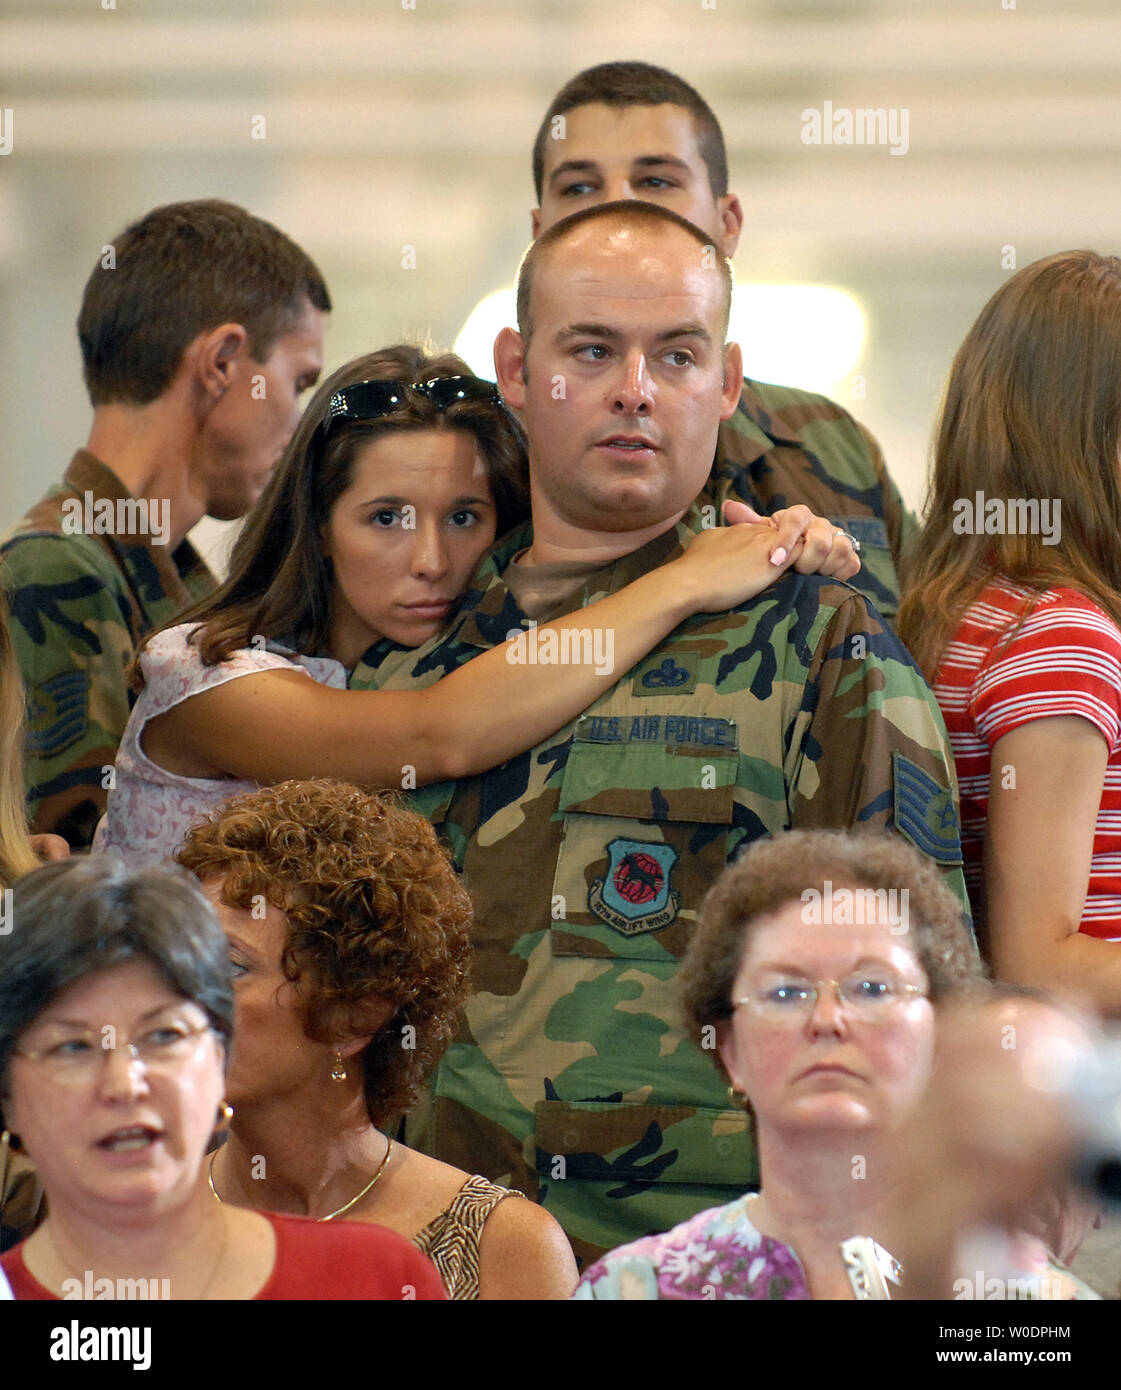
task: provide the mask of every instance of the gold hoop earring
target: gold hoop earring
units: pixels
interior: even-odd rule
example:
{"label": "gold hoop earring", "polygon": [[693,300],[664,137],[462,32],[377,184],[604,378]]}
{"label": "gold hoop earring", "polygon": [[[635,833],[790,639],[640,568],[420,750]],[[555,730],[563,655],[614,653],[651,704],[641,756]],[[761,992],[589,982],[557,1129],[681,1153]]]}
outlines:
{"label": "gold hoop earring", "polygon": [[330,1075],[333,1082],[342,1082],[346,1080],[348,1074],[342,1056],[341,1051],[336,1050],[335,1054],[335,1058]]}
{"label": "gold hoop earring", "polygon": [[215,1125],[212,1135],[211,1146],[220,1142],[224,1142],[234,1113],[233,1107],[223,1098],[219,1104]]}

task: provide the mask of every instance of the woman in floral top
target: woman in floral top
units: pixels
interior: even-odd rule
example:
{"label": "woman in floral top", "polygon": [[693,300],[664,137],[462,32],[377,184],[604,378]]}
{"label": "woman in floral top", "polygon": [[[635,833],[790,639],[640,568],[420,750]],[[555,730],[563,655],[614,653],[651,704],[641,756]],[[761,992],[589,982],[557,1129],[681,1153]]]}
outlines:
{"label": "woman in floral top", "polygon": [[749,1212],[756,1198],[751,1193],[725,1206],[706,1210],[662,1235],[646,1237],[614,1251],[589,1269],[574,1296],[579,1299],[715,1299],[804,1300],[810,1297],[805,1274],[795,1252],[786,1245],[760,1233],[751,1222]]}
{"label": "woman in floral top", "polygon": [[[684,1012],[694,1035],[745,1099],[755,1125],[762,1189],[616,1250],[586,1270],[574,1296],[579,1299],[807,1300],[893,1297],[901,1284],[910,1297],[1068,1299],[1098,1296],[1064,1269],[1094,1218],[1096,1205],[1067,1181],[1078,1134],[1062,1096],[1037,1089],[1031,1057],[1077,1055],[1093,1042],[1082,1020],[1028,992],[984,983],[957,904],[932,865],[897,838],[797,831],[755,846],[723,874],[707,898],[681,972]],[[938,1017],[937,1066],[931,1068]]]}
{"label": "woman in floral top", "polygon": [[715,1048],[716,1063],[751,1104],[760,1161],[762,1190],[614,1251],[585,1272],[575,1297],[603,1299],[795,1299],[882,1296],[899,1280],[899,1266],[889,1253],[902,1241],[895,1192],[885,1177],[892,1134],[919,1100],[931,1068],[936,1007],[948,997],[969,994],[980,982],[978,966],[955,899],[939,880],[937,869],[896,837],[850,836],[832,832],[794,832],[757,845],[726,871],[711,891],[681,973],[685,1011],[696,1042]]}

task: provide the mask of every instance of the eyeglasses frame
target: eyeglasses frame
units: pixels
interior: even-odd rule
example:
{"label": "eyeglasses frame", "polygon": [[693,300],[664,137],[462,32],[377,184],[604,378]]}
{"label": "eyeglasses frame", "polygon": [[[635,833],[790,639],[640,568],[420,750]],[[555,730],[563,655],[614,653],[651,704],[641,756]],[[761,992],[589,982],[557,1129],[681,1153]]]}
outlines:
{"label": "eyeglasses frame", "polygon": [[[127,1050],[131,1055],[131,1060],[141,1062],[146,1071],[152,1070],[153,1063],[141,1053],[135,1041],[129,1039],[122,1042],[116,1042],[113,1047],[108,1047],[103,1044],[98,1050],[104,1055],[114,1051]],[[16,1048],[11,1056],[39,1063],[49,1060],[48,1055],[51,1049],[21,1050]],[[184,1041],[200,1038],[207,1033],[216,1033],[212,1024],[209,1020],[206,1024],[189,1028],[183,1036]],[[59,1043],[76,1040],[72,1038],[64,1038]],[[82,1038],[94,1036],[96,1034],[81,1034]],[[75,1068],[75,1074],[79,1074],[82,1068]],[[91,1065],[89,1074],[93,1075],[94,1069]],[[158,1071],[158,1061],[156,1065]]]}
{"label": "eyeglasses frame", "polygon": [[[807,1005],[797,1010],[791,1010],[789,1014],[767,1013],[760,1015],[778,1021],[781,1017],[801,1021],[811,1016],[821,997],[822,988],[827,985],[833,989],[838,1007],[852,1009],[840,993],[843,980],[830,979],[804,982],[809,986],[810,998]],[[901,1005],[914,997],[929,998],[929,989],[913,984],[905,984],[900,987],[903,995],[895,997],[884,1011],[883,1017],[861,1017],[859,1021],[877,1024],[883,1022],[893,1006]],[[748,996],[731,1001],[733,1010],[740,1007],[747,1007],[759,1014],[759,1001]]]}

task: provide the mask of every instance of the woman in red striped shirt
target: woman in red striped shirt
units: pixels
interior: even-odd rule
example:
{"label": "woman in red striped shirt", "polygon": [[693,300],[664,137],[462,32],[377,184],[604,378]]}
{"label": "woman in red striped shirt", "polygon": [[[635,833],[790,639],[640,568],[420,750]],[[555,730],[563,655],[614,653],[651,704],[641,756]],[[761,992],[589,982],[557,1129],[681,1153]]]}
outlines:
{"label": "woman in red striped shirt", "polygon": [[914,552],[898,629],[934,687],[951,739],[959,778],[966,873],[981,941],[998,975],[1022,983],[1065,990],[1121,1015],[1121,888],[1121,260],[1078,250],[1046,257],[1015,274],[991,298],[954,358],[938,431],[928,516]]}

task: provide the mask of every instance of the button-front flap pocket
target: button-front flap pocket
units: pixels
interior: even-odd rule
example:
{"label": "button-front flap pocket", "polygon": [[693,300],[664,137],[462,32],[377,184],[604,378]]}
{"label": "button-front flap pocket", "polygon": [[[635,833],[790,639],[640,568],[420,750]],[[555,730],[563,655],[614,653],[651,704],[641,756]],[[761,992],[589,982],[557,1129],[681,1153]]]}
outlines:
{"label": "button-front flap pocket", "polygon": [[623,716],[585,716],[578,725],[565,770],[559,805],[566,818],[553,886],[552,950],[555,955],[586,955],[673,962],[688,945],[700,900],[725,864],[727,831],[731,827],[739,765],[736,725],[730,720],[692,716],[640,713]]}
{"label": "button-front flap pocket", "polygon": [[738,743],[735,723],[726,719],[644,714],[632,716],[584,716],[578,723],[565,772],[560,801],[561,811],[651,821],[685,821],[730,824],[738,766]]}
{"label": "button-front flap pocket", "polygon": [[743,1111],[684,1105],[647,1105],[623,1102],[582,1102],[544,1101],[534,1106],[538,1173],[544,1177],[610,1182],[621,1188],[661,1183],[748,1187],[757,1180],[755,1152],[746,1115]]}

